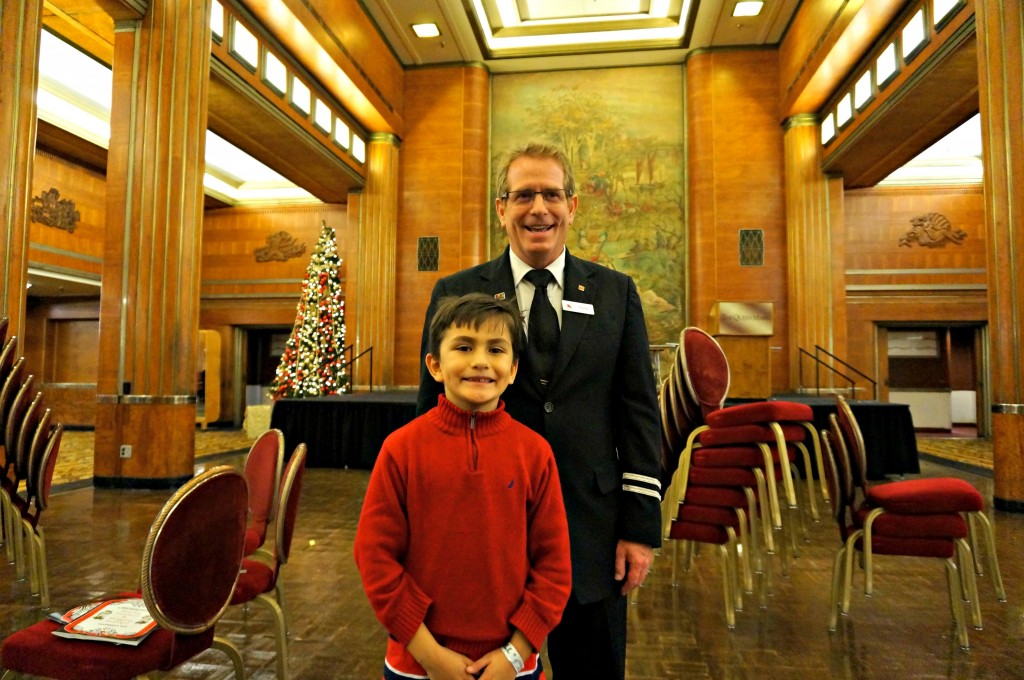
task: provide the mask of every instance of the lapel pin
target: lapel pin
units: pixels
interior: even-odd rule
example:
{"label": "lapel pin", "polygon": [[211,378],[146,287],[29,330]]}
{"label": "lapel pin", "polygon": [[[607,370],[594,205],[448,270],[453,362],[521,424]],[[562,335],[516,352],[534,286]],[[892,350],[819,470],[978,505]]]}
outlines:
{"label": "lapel pin", "polygon": [[578,285],[578,289],[580,292],[584,292],[585,290],[585,286],[581,284]]}
{"label": "lapel pin", "polygon": [[494,295],[495,299],[500,300],[505,300],[505,296],[506,297],[504,292],[499,292]]}

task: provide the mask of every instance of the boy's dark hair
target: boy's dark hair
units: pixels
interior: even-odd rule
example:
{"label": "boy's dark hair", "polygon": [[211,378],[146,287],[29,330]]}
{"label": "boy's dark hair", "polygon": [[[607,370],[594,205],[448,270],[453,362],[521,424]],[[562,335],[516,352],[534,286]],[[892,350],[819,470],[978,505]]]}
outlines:
{"label": "boy's dark hair", "polygon": [[513,360],[518,360],[523,347],[524,328],[520,311],[514,302],[500,300],[484,293],[476,292],[457,297],[453,296],[441,299],[430,324],[428,350],[434,357],[439,357],[441,342],[445,332],[452,327],[461,326],[479,329],[483,323],[494,320],[505,326],[510,334]]}

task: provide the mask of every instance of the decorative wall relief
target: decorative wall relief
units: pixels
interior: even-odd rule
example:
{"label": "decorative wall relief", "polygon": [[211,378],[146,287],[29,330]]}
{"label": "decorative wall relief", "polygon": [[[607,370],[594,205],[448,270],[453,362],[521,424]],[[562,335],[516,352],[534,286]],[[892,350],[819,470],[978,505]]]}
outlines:
{"label": "decorative wall relief", "polygon": [[30,217],[31,221],[67,231],[73,234],[77,222],[80,220],[80,213],[76,210],[74,201],[60,198],[59,191],[55,188],[51,188],[40,195],[31,199]]}
{"label": "decorative wall relief", "polygon": [[253,250],[257,262],[285,261],[303,255],[307,249],[303,243],[298,243],[294,237],[283,230],[267,236],[267,245]]}
{"label": "decorative wall relief", "polygon": [[921,246],[932,248],[946,246],[949,242],[959,246],[967,236],[966,231],[959,229],[954,229],[949,220],[944,215],[937,213],[928,213],[910,219],[912,226],[899,240],[899,247],[905,246],[910,247],[915,243]]}
{"label": "decorative wall relief", "polygon": [[[492,169],[496,173],[509,151],[533,141],[558,145],[573,163],[580,205],[567,237],[567,247],[572,254],[629,274],[635,280],[644,308],[650,342],[656,344],[676,341],[684,325],[686,260],[683,217],[685,170],[683,111],[683,70],[675,66],[496,75],[492,86]],[[507,246],[506,235],[492,210],[489,249],[494,257]]]}

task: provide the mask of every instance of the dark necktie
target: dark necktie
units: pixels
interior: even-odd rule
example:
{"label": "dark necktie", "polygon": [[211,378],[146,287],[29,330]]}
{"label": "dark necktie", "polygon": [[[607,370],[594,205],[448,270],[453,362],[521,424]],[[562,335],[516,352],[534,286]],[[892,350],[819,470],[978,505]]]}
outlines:
{"label": "dark necktie", "polygon": [[533,362],[537,369],[537,375],[545,386],[551,377],[556,359],[560,332],[557,315],[547,295],[548,286],[554,279],[552,273],[545,269],[533,269],[524,276],[535,288],[534,296],[529,315],[527,331],[529,347],[531,351]]}

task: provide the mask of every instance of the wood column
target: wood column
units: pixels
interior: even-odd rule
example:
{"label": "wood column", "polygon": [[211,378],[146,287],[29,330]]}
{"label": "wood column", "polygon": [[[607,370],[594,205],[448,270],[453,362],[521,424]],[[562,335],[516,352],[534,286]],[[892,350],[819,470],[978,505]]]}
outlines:
{"label": "wood column", "polygon": [[0,237],[0,268],[5,291],[0,301],[0,317],[10,317],[9,335],[17,335],[23,344],[26,297],[31,189],[36,142],[36,97],[42,5],[42,0],[4,0],[0,12],[0,108],[0,139],[5,150],[0,168],[0,183],[2,187]]}
{"label": "wood column", "polygon": [[1001,0],[975,0],[978,44],[979,94],[982,128],[988,257],[989,327],[991,342],[991,356],[998,359],[998,368],[991,371],[994,463],[994,506],[1002,510],[1024,512],[1024,362],[1021,355],[1024,338],[1024,276],[1018,264],[1024,256],[1024,241],[1020,237],[1021,215],[1024,210],[1024,182],[1020,175],[1024,166],[1024,77],[1021,72],[1024,52],[1024,9],[1020,3]]}
{"label": "wood column", "polygon": [[[367,146],[366,184],[359,203],[359,217],[354,309],[358,324],[355,329],[355,355],[373,347],[373,387],[389,387],[394,385],[396,263],[399,156],[399,139],[390,133],[373,134]],[[366,385],[369,381],[369,355],[358,360],[356,367],[357,385]]]}
{"label": "wood column", "polygon": [[[209,0],[154,0],[142,20],[117,22],[115,32],[110,147],[107,172],[107,215],[101,300],[99,377],[94,470],[96,486],[157,488],[177,485],[193,476],[194,452],[197,338],[204,160],[210,51]],[[132,446],[131,457],[122,458],[120,452],[123,445]]]}
{"label": "wood column", "polygon": [[817,344],[834,353],[832,287],[833,283],[828,202],[828,188],[821,161],[820,128],[815,114],[800,114],[785,120],[784,143],[788,270],[788,286],[790,365],[789,385],[798,386],[801,361],[799,347],[813,354]]}

